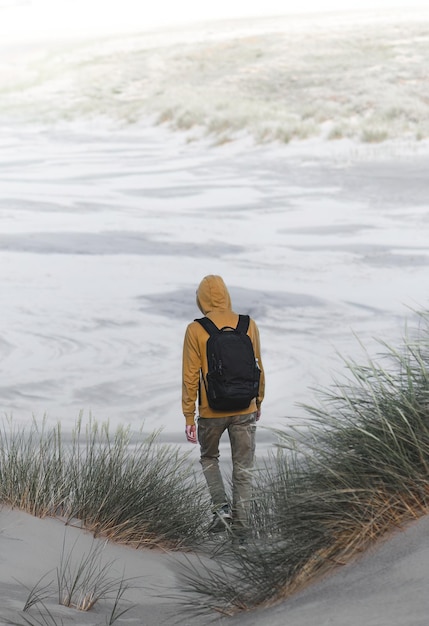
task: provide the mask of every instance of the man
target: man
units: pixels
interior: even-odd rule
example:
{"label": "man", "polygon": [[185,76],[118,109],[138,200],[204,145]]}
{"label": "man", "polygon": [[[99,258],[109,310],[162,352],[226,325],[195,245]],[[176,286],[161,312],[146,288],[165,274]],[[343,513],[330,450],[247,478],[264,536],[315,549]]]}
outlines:
{"label": "man", "polygon": [[[196,401],[198,397],[198,438],[201,456],[200,460],[212,500],[213,512],[213,520],[211,528],[213,532],[224,530],[232,523],[232,529],[235,536],[244,537],[247,533],[252,492],[252,470],[254,458],[256,422],[260,419],[265,383],[261,357],[259,333],[256,323],[250,318],[247,334],[250,338],[260,371],[259,392],[244,409],[232,411],[216,410],[210,407],[207,395],[206,378],[208,371],[208,363],[206,347],[209,334],[200,323],[195,321],[189,324],[185,334],[183,351],[182,406],[186,422],[186,437],[189,442],[197,444],[197,430],[195,420]],[[236,328],[239,317],[232,309],[230,295],[221,276],[209,275],[202,280],[197,291],[197,304],[202,313],[214,323],[219,330],[225,327]],[[233,493],[232,512],[229,506],[219,465],[219,440],[226,429],[228,433],[231,447],[233,468],[232,479]]]}

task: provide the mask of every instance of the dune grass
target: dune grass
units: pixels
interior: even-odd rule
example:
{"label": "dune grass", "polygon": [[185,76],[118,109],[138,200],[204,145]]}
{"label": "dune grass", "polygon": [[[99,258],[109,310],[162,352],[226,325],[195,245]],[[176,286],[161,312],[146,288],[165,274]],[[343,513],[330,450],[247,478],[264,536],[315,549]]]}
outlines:
{"label": "dune grass", "polygon": [[66,607],[73,608],[83,611],[90,611],[101,599],[117,598],[118,594],[123,595],[121,590],[130,585],[130,581],[112,575],[110,570],[115,561],[103,562],[102,557],[105,545],[99,543],[92,546],[88,553],[84,554],[77,564],[73,559],[75,545],[66,553],[64,544],[57,573],[58,603]]}
{"label": "dune grass", "polygon": [[[94,542],[87,553],[82,554],[78,561],[74,556],[77,540],[66,551],[66,535],[55,574],[48,571],[29,591],[27,599],[23,607],[20,617],[23,622],[30,625],[61,626],[48,607],[56,596],[57,604],[70,608],[85,612],[92,610],[94,606],[102,601],[111,602],[106,618],[106,625],[112,625],[133,607],[124,597],[128,589],[140,587],[138,579],[128,579],[123,576],[118,576],[113,569],[115,560],[105,562],[103,558],[104,549],[107,542],[98,543]],[[14,626],[25,626],[20,622],[13,622]]]}
{"label": "dune grass", "polygon": [[349,139],[371,144],[392,140],[420,141],[429,138],[427,79],[423,70],[428,53],[427,20],[425,14],[419,19],[408,15],[378,14],[362,20],[319,15],[318,20],[287,17],[238,23],[231,30],[222,23],[212,25],[210,38],[177,42],[174,38],[156,47],[146,33],[133,35],[125,46],[123,37],[106,39],[103,43],[94,40],[57,47],[14,64],[14,72],[2,71],[0,85],[0,113],[11,119],[49,123],[65,120],[109,119],[121,125],[132,124],[151,119],[172,129],[186,132],[193,140],[206,137],[217,145],[248,135],[258,143],[279,142],[321,137],[332,140]]}
{"label": "dune grass", "polygon": [[429,314],[420,315],[422,324],[415,338],[406,337],[399,351],[381,343],[383,351],[376,361],[367,356],[365,365],[345,361],[348,373],[328,389],[318,390],[317,406],[306,406],[309,421],[299,430],[277,429],[277,449],[255,475],[255,496],[251,536],[245,550],[227,546],[210,561],[201,561],[201,567],[187,567],[182,572],[182,586],[188,591],[187,608],[198,612],[214,610],[226,614],[279,601],[323,574],[348,562],[382,536],[429,512]]}
{"label": "dune grass", "polygon": [[160,546],[171,549],[187,547],[194,544],[202,532],[208,509],[204,488],[197,479],[186,454],[171,446],[158,444],[156,433],[140,441],[133,441],[128,430],[119,428],[112,436],[106,423],[100,426],[92,419],[86,424],[79,418],[70,442],[63,437],[59,425],[52,428],[34,423],[28,428],[14,425],[12,420],[5,421],[0,431],[0,502],[41,517],[60,516],[69,523],[76,522],[97,535],[135,546]]}
{"label": "dune grass", "polygon": [[279,601],[324,574],[350,561],[382,536],[429,512],[429,313],[422,312],[418,331],[407,335],[398,350],[381,343],[382,353],[374,360],[367,355],[364,365],[345,360],[346,374],[328,388],[316,391],[317,404],[305,406],[308,416],[301,428],[276,430],[277,442],[263,466],[254,471],[255,486],[250,535],[245,549],[226,539],[208,540],[205,521],[209,511],[206,490],[187,457],[172,447],[159,445],[155,434],[141,441],[132,440],[128,431],[120,428],[111,437],[108,426],[79,420],[70,441],[65,441],[59,426],[51,429],[34,424],[28,429],[16,428],[11,421],[4,423],[0,433],[0,501],[39,516],[60,516],[69,523],[77,522],[95,534],[136,546],[160,546],[176,549],[197,548],[202,557],[180,564],[181,601],[185,609],[196,614],[214,611],[226,615]]}

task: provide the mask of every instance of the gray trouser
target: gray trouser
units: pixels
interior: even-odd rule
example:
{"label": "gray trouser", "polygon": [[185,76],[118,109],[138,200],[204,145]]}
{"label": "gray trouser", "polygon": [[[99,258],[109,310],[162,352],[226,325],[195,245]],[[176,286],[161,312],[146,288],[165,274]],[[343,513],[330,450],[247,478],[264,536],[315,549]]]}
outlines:
{"label": "gray trouser", "polygon": [[217,509],[227,503],[227,499],[223,481],[219,466],[219,442],[224,431],[228,430],[231,448],[233,469],[232,476],[233,498],[232,506],[233,526],[237,532],[245,531],[248,524],[252,493],[252,471],[255,449],[256,413],[218,418],[198,418],[198,439],[200,446],[201,456],[200,460],[212,500],[213,509]]}

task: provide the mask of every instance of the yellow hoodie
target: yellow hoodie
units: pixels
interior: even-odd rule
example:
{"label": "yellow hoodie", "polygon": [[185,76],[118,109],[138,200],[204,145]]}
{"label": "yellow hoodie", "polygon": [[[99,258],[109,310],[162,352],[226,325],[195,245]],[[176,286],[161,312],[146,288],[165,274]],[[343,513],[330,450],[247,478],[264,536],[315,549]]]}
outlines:
{"label": "yellow hoodie", "polygon": [[[183,350],[182,393],[182,407],[187,425],[194,424],[196,400],[199,394],[199,417],[203,418],[222,417],[229,416],[232,412],[217,411],[210,408],[208,402],[204,384],[200,382],[200,376],[206,377],[208,370],[206,347],[208,334],[199,323],[194,321],[188,325],[185,335]],[[226,326],[236,327],[239,315],[232,311],[230,296],[223,279],[219,276],[209,275],[202,280],[197,291],[197,304],[204,315],[211,319],[218,328]],[[261,374],[258,398],[243,410],[235,411],[234,414],[246,414],[259,410],[264,397],[265,381],[261,357],[259,333],[256,323],[251,318],[247,333],[251,339],[256,357],[261,370]]]}

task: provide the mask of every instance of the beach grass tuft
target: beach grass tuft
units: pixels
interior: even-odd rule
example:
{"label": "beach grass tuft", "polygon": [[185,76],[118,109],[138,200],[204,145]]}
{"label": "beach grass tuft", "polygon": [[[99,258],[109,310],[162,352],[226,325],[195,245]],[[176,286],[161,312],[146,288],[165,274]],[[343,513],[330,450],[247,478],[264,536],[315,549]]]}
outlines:
{"label": "beach grass tuft", "polygon": [[[345,373],[328,388],[316,390],[317,403],[305,406],[307,417],[300,427],[275,429],[277,442],[264,462],[255,469],[251,527],[246,545],[236,544],[233,535],[215,541],[206,534],[209,507],[206,492],[187,456],[174,447],[159,444],[157,432],[145,438],[131,437],[128,430],[120,427],[112,435],[107,424],[79,419],[70,439],[64,437],[59,426],[52,428],[34,423],[27,430],[7,420],[0,429],[0,501],[39,516],[56,516],[90,530],[95,535],[137,547],[158,546],[169,549],[197,550],[201,558],[181,559],[179,574],[182,607],[196,614],[211,612],[227,615],[280,601],[321,576],[350,561],[382,537],[429,512],[429,312],[421,312],[418,330],[406,334],[398,350],[380,341],[381,353],[373,359],[366,352],[364,364],[344,359]],[[92,608],[94,598],[85,590],[82,602],[73,595],[75,588],[91,589],[87,576],[106,581],[109,595],[117,595],[110,623],[122,613],[120,602],[126,587],[113,583],[93,552],[73,572],[65,555],[58,570],[59,602],[84,609]],[[44,602],[46,588],[37,586],[27,601],[30,607]]]}
{"label": "beach grass tuft", "polygon": [[128,429],[118,428],[112,435],[107,424],[100,425],[91,419],[86,423],[79,419],[70,441],[63,436],[59,425],[49,429],[45,422],[40,426],[33,422],[29,428],[14,425],[13,420],[9,419],[4,422],[0,431],[0,502],[40,517],[50,516],[63,518],[68,523],[76,523],[97,535],[136,547],[157,546],[172,549],[185,548],[194,544],[202,532],[208,509],[204,487],[195,475],[187,454],[181,453],[177,447],[159,444],[157,432],[141,439],[131,437]]}
{"label": "beach grass tuft", "polygon": [[316,390],[318,404],[305,406],[309,418],[301,428],[276,430],[277,444],[262,468],[255,471],[255,490],[251,534],[245,549],[236,549],[232,544],[197,567],[185,567],[182,575],[183,585],[188,591],[186,608],[197,611],[215,611],[226,614],[270,604],[285,598],[310,582],[350,561],[380,538],[429,512],[429,314],[421,313],[419,330],[411,338],[408,333],[399,350],[380,342],[382,351],[375,361],[366,354],[364,365],[345,360],[346,372],[342,380],[337,380],[327,389]]}
{"label": "beach grass tuft", "polygon": [[[24,622],[33,626],[40,624],[47,626],[59,626],[58,622],[48,607],[55,598],[58,605],[84,612],[91,611],[98,602],[103,601],[112,603],[106,618],[106,624],[111,625],[128,612],[132,607],[125,597],[127,591],[132,588],[139,588],[138,578],[127,578],[123,575],[118,576],[114,567],[115,560],[104,561],[104,550],[107,544],[107,540],[103,542],[93,541],[88,552],[81,554],[78,560],[75,556],[78,539],[70,546],[67,545],[65,533],[56,574],[56,583],[51,571],[41,577],[29,591],[27,598],[21,613],[21,617]],[[25,626],[21,623],[14,622],[14,626]]]}
{"label": "beach grass tuft", "polygon": [[88,553],[82,555],[80,561],[76,563],[73,559],[74,548],[77,542],[71,548],[67,553],[65,543],[64,543],[59,566],[57,572],[58,601],[60,605],[82,611],[89,611],[102,599],[116,598],[118,594],[118,588],[121,596],[123,590],[129,587],[130,581],[112,576],[110,571],[115,561],[103,562],[102,557],[105,544],[101,543],[93,544]]}

